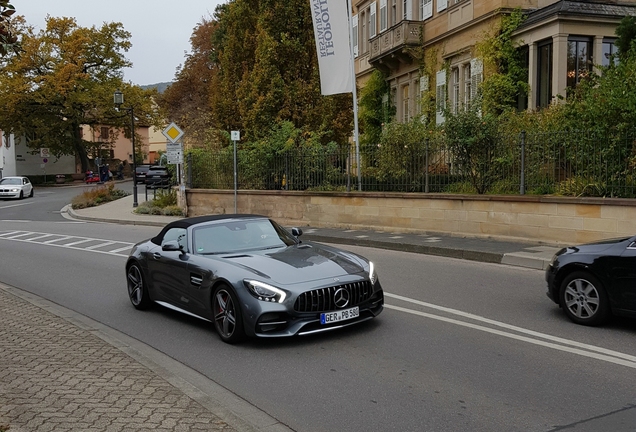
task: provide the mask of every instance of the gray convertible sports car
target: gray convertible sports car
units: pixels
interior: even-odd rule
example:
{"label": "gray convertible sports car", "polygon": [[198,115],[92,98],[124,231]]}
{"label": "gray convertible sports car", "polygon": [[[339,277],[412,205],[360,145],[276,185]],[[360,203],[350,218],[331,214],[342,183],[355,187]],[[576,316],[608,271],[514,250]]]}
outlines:
{"label": "gray convertible sports car", "polygon": [[247,336],[278,337],[308,334],[340,328],[374,318],[383,310],[383,292],[372,262],[356,254],[324,245],[299,240],[303,230],[294,227],[290,233],[272,220],[259,215],[217,215],[187,218],[167,224],[157,236],[134,246],[126,264],[128,293],[134,308],[145,309],[154,303],[213,322],[222,340],[232,344]]}

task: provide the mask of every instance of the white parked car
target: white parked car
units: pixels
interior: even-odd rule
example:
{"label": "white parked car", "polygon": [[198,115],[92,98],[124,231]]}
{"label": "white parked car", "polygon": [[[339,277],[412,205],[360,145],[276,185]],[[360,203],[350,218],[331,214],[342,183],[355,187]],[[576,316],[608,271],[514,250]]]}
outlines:
{"label": "white parked car", "polygon": [[33,187],[29,179],[23,176],[13,176],[0,179],[0,198],[4,199],[9,198],[16,198],[21,199],[27,196],[29,197],[33,197]]}

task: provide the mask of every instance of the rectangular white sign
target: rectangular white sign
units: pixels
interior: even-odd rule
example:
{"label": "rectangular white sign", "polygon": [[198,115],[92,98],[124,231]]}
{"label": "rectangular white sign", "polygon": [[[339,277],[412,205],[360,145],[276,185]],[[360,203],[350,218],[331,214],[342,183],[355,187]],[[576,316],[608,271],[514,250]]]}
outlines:
{"label": "rectangular white sign", "polygon": [[318,59],[321,84],[321,91],[322,95],[328,95],[352,92],[352,85],[351,48],[349,40],[349,27],[347,5],[347,0],[310,0],[311,9]]}

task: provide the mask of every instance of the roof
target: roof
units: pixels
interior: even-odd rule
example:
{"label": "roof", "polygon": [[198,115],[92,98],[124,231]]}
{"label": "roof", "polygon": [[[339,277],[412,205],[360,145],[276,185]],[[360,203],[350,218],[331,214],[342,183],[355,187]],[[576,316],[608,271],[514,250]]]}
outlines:
{"label": "roof", "polygon": [[520,29],[540,22],[554,15],[560,15],[614,18],[621,19],[627,15],[636,15],[636,5],[630,4],[621,4],[614,2],[579,1],[561,0],[546,7],[529,12],[526,19],[520,27]]}
{"label": "roof", "polygon": [[186,229],[194,225],[202,223],[217,221],[243,219],[263,218],[267,219],[267,217],[265,216],[253,214],[219,214],[215,215],[205,215],[181,219],[167,224],[157,236],[152,238],[151,241],[156,244],[161,244],[161,240],[166,232],[170,229],[175,228],[182,228]]}

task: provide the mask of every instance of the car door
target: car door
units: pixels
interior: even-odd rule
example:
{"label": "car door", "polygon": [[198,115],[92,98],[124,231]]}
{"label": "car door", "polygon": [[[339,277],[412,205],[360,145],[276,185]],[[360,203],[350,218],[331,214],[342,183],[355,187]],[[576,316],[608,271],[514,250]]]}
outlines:
{"label": "car door", "polygon": [[24,178],[23,181],[24,188],[23,186],[25,196],[30,196],[32,189],[32,185],[29,180],[28,178]]}
{"label": "car door", "polygon": [[617,259],[613,273],[616,284],[616,297],[617,301],[616,308],[636,311],[636,238],[627,245],[627,247]]}
{"label": "car door", "polygon": [[[189,254],[187,248],[187,230],[184,228],[175,228],[166,231],[161,244],[148,252],[148,266],[150,282],[157,295],[157,300],[165,301],[177,307],[187,310],[191,309],[188,291],[189,282],[188,269]],[[183,250],[171,251],[162,250],[162,246],[170,241],[176,241],[181,245]]]}

